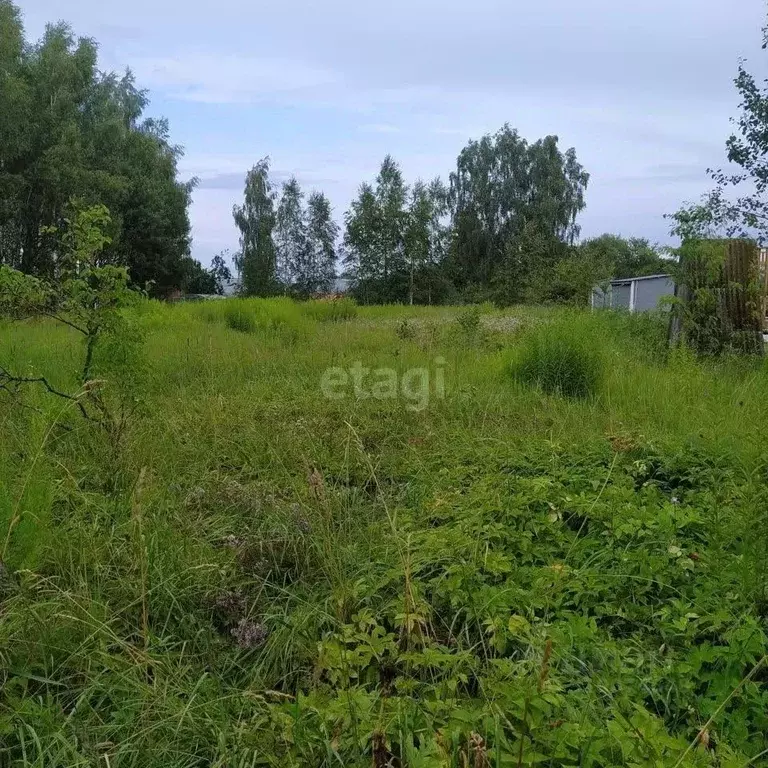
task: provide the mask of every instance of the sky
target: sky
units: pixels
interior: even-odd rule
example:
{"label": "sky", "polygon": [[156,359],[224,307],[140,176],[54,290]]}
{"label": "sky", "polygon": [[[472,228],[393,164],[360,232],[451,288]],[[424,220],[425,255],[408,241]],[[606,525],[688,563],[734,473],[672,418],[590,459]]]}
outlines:
{"label": "sky", "polygon": [[93,37],[100,44],[100,68],[122,72],[128,66],[151,97],[148,114],[168,117],[173,141],[185,148],[179,172],[200,178],[192,203],[193,255],[206,265],[221,249],[237,250],[238,236],[230,211],[242,200],[245,171],[268,154],[277,185],[295,175],[307,192],[315,188],[328,194],[339,222],[362,181],[373,180],[387,152],[399,160],[407,182],[449,175],[465,143],[508,123],[530,141],[554,133],[564,149],[572,146],[591,177],[580,222],[583,238],[609,232],[669,243],[669,223],[663,217],[710,189],[706,168],[723,166],[730,118],[738,113],[738,96],[732,83],[740,60],[762,77],[768,57],[760,48],[767,7],[762,0],[408,0],[371,3],[364,0],[279,0],[132,0],[128,3],[102,0],[20,0],[28,37],[39,38],[46,23],[64,18],[78,35]]}

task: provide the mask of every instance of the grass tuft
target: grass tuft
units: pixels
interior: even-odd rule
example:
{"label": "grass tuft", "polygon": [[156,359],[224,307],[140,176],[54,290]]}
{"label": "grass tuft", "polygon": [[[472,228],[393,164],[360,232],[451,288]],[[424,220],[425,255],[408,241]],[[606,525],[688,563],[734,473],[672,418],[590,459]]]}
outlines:
{"label": "grass tuft", "polygon": [[515,379],[526,385],[539,388],[546,393],[573,398],[586,398],[595,396],[598,392],[603,374],[603,366],[601,356],[595,345],[595,340],[584,323],[571,324],[557,323],[541,325],[524,337],[513,359],[511,369]]}

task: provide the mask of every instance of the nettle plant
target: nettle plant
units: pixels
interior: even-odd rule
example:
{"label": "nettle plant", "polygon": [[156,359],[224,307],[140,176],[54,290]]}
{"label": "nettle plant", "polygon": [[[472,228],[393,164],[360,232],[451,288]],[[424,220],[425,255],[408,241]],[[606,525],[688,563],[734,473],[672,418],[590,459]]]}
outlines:
{"label": "nettle plant", "polygon": [[45,234],[59,236],[61,250],[54,279],[47,280],[35,277],[6,266],[0,266],[0,316],[15,320],[49,318],[81,334],[84,341],[84,355],[79,374],[80,390],[68,393],[52,385],[47,377],[41,374],[25,375],[10,371],[0,359],[0,389],[15,398],[20,397],[26,385],[39,384],[51,394],[72,401],[84,417],[100,423],[111,432],[115,430],[123,431],[126,411],[125,402],[121,402],[118,408],[108,406],[103,390],[104,380],[93,378],[94,357],[98,347],[109,339],[117,360],[131,358],[128,348],[139,343],[140,336],[133,331],[128,333],[128,321],[122,310],[136,302],[141,295],[129,286],[128,270],[124,267],[106,263],[103,250],[112,240],[106,233],[112,224],[108,209],[102,205],[86,207],[73,201],[63,229],[47,228]]}

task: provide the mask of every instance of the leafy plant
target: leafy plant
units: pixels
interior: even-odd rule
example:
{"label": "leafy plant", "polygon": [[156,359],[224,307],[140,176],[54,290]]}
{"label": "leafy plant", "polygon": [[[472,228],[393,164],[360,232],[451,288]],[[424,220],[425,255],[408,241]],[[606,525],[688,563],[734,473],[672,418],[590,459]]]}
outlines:
{"label": "leafy plant", "polygon": [[[107,334],[118,334],[126,321],[120,311],[134,303],[140,294],[130,289],[127,268],[101,263],[102,250],[110,241],[104,231],[112,221],[105,206],[85,207],[73,201],[70,217],[66,219],[67,227],[61,234],[63,253],[60,277],[54,281],[46,281],[25,274],[6,266],[0,266],[0,312],[14,320],[46,316],[76,331],[84,337],[85,353],[79,382],[86,386],[91,378],[94,353],[100,340]],[[44,377],[32,378],[12,375],[6,368],[0,368],[0,381],[6,389],[34,381],[42,383],[54,394],[63,394],[52,389]]]}
{"label": "leafy plant", "polygon": [[481,325],[481,317],[480,308],[476,306],[472,306],[459,314],[456,320],[467,339],[471,340],[475,340],[479,333]]}

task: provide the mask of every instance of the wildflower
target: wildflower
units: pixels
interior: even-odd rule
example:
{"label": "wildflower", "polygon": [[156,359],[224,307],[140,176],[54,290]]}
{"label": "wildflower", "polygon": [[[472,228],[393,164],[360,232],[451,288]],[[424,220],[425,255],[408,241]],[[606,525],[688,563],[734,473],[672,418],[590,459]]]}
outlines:
{"label": "wildflower", "polygon": [[243,595],[238,592],[230,591],[219,594],[215,599],[213,605],[214,610],[228,623],[235,621],[246,612],[246,601]]}
{"label": "wildflower", "polygon": [[247,650],[255,648],[263,644],[267,638],[268,632],[266,628],[263,624],[246,619],[241,619],[236,626],[231,630],[231,634],[235,639],[238,645],[242,649]]}

